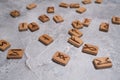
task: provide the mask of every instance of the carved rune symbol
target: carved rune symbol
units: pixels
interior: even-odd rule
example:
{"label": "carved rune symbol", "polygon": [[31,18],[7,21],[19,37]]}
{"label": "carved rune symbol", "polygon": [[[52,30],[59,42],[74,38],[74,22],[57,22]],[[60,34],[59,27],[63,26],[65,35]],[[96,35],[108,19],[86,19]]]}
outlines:
{"label": "carved rune symbol", "polygon": [[22,23],[22,24],[23,29],[25,24],[23,23]]}
{"label": "carved rune symbol", "polygon": [[80,25],[78,21],[76,23],[77,26]]}
{"label": "carved rune symbol", "polygon": [[97,65],[108,64],[106,63],[111,63],[111,61],[109,61],[109,58],[107,58],[103,61],[96,59],[96,61],[98,61]]}
{"label": "carved rune symbol", "polygon": [[45,36],[42,37],[46,40],[48,40],[50,39]]}
{"label": "carved rune symbol", "polygon": [[59,20],[60,19],[59,16],[57,16],[55,17]]}
{"label": "carved rune symbol", "polygon": [[108,25],[106,23],[103,27],[106,29],[108,29]]}
{"label": "carved rune symbol", "polygon": [[20,54],[16,53],[18,52],[12,51],[13,52],[8,55],[13,56],[18,56]]}
{"label": "carved rune symbol", "polygon": [[115,19],[116,21],[120,21],[120,18],[116,17]]}
{"label": "carved rune symbol", "polygon": [[78,34],[80,33],[76,30],[72,29],[72,31]]}
{"label": "carved rune symbol", "polygon": [[86,18],[84,22],[87,23],[90,21],[87,19]]}
{"label": "carved rune symbol", "polygon": [[57,58],[58,57],[61,59],[66,60],[64,59],[68,58],[63,55],[59,53],[58,54]]}
{"label": "carved rune symbol", "polygon": [[36,28],[36,25],[32,23],[31,22],[32,28]]}
{"label": "carved rune symbol", "polygon": [[86,43],[84,48],[87,49],[91,50],[92,51],[96,51],[97,49],[93,47],[89,47]]}
{"label": "carved rune symbol", "polygon": [[70,38],[76,42],[76,43],[80,44],[81,43],[77,40],[76,40],[75,36],[73,36]]}
{"label": "carved rune symbol", "polygon": [[6,42],[2,42],[1,41],[0,46],[4,46],[2,45],[7,44]]}

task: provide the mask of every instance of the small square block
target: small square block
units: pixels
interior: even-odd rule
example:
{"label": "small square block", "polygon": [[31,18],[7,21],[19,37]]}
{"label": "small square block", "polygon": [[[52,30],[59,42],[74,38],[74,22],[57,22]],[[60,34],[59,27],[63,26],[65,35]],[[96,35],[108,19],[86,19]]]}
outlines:
{"label": "small square block", "polygon": [[80,38],[75,36],[71,36],[68,40],[68,42],[78,48],[79,47],[83,44],[83,42]]}
{"label": "small square block", "polygon": [[97,55],[98,51],[98,47],[94,45],[89,44],[85,44],[82,49],[82,52],[87,53],[93,55]]}
{"label": "small square block", "polygon": [[69,5],[67,3],[62,2],[59,4],[59,8],[60,7],[68,8]]}
{"label": "small square block", "polygon": [[120,17],[114,16],[112,18],[112,23],[115,24],[120,24]]}
{"label": "small square block", "polygon": [[83,25],[87,27],[90,25],[91,19],[85,18],[83,21]]}
{"label": "small square block", "polygon": [[29,24],[28,27],[29,28],[31,32],[33,32],[40,29],[39,28],[39,27],[37,23],[35,22],[33,22]]}
{"label": "small square block", "polygon": [[97,69],[101,69],[108,68],[112,67],[112,62],[109,57],[99,57],[101,58],[97,58],[93,60],[94,67]]}
{"label": "small square block", "polygon": [[31,3],[29,4],[25,7],[29,10],[33,9],[34,8],[38,6],[34,3]]}
{"label": "small square block", "polygon": [[85,4],[90,4],[91,2],[91,0],[83,0],[82,3]]}
{"label": "small square block", "polygon": [[25,21],[24,23],[20,23],[18,28],[20,32],[21,31],[27,31],[28,29],[28,25]]}
{"label": "small square block", "polygon": [[84,34],[81,32],[77,29],[70,29],[68,33],[72,36],[80,37]]}
{"label": "small square block", "polygon": [[47,13],[54,13],[54,7],[48,7],[47,9]]}
{"label": "small square block", "polygon": [[11,49],[8,51],[7,58],[8,59],[21,59],[24,53],[25,52],[21,49]]}
{"label": "small square block", "polygon": [[80,4],[76,3],[71,3],[70,6],[70,8],[79,8],[80,6]]}
{"label": "small square block", "polygon": [[59,15],[55,15],[53,18],[53,20],[57,23],[63,22],[65,20]]}
{"label": "small square block", "polygon": [[82,13],[86,11],[86,8],[82,7],[81,7],[77,9],[76,12],[81,13]]}
{"label": "small square block", "polygon": [[109,28],[109,24],[107,23],[101,23],[99,29],[101,31],[108,32]]}
{"label": "small square block", "polygon": [[40,16],[39,15],[39,20],[43,22],[43,23],[49,21],[50,20],[48,16],[44,14]]}
{"label": "small square block", "polygon": [[15,18],[16,17],[20,16],[20,12],[18,10],[14,10],[10,12],[10,15]]}
{"label": "small square block", "polygon": [[82,22],[78,21],[80,20],[76,20],[72,22],[72,26],[77,29],[79,29],[83,28],[83,26]]}
{"label": "small square block", "polygon": [[5,51],[7,49],[11,46],[10,43],[5,40],[0,40],[0,49],[1,51]]}
{"label": "small square block", "polygon": [[96,0],[95,3],[101,4],[103,1],[104,0]]}
{"label": "small square block", "polygon": [[62,52],[57,51],[53,56],[52,60],[55,62],[64,66],[68,63],[70,59],[69,55],[66,54]]}
{"label": "small square block", "polygon": [[46,45],[48,45],[53,42],[53,38],[46,34],[43,34],[43,35],[39,37],[39,41]]}

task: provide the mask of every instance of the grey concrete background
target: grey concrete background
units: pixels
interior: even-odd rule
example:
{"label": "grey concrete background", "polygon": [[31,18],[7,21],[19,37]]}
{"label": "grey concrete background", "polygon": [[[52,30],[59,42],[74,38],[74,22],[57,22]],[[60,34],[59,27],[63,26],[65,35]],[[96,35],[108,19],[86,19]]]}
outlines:
{"label": "grey concrete background", "polygon": [[[115,25],[111,23],[111,17],[115,15],[120,17],[120,0],[103,0],[103,4],[96,4],[95,5],[94,0],[92,0],[92,3],[87,5],[83,5],[80,0],[0,0],[0,39],[4,39],[10,42],[13,45],[8,49],[13,48],[21,48],[25,50],[25,54],[22,59],[18,60],[7,60],[6,57],[8,50],[4,52],[0,52],[0,80],[120,80],[120,47],[119,48],[120,42],[120,25]],[[67,43],[67,39],[71,36],[68,35],[68,30],[72,28],[71,23],[73,20],[77,19],[82,20],[87,17],[92,19],[92,21],[89,27],[85,27],[79,31],[83,32],[83,37],[80,38],[85,42],[83,43],[88,43],[93,44],[99,46],[99,52],[97,56],[89,55],[81,52],[82,47],[78,48],[75,47]],[[113,67],[111,68],[106,69],[96,70],[93,65],[92,62],[93,59],[99,57],[106,57],[106,56],[110,57],[113,63]],[[70,56],[71,58],[68,64],[64,67],[55,63],[51,61],[51,59],[53,55],[56,51],[60,51],[64,52]],[[22,22],[26,22],[30,23],[31,22],[34,21],[38,23],[40,27],[40,30],[34,32],[30,32],[29,30],[25,32],[19,32],[18,29],[18,24]],[[86,13],[80,14],[76,13],[74,9],[66,8],[68,9],[58,7],[59,3],[62,2],[71,3],[73,2],[78,3],[82,6],[86,7],[87,9]],[[43,44],[38,41],[38,37],[45,33],[50,35],[54,38],[54,42],[48,46],[44,46]],[[101,22],[107,22],[110,24],[110,28],[108,33],[102,32],[99,31],[99,26]],[[61,23],[56,24],[52,19],[55,14],[59,14],[63,17],[65,21]],[[38,16],[45,13],[50,17],[50,21],[43,23],[38,20]],[[21,16],[16,18],[12,18],[9,14],[10,11],[16,9],[20,11],[21,12]],[[54,6],[55,8],[55,13],[53,14],[47,14],[45,9],[49,6]],[[37,4],[37,8],[36,8],[32,10],[28,10],[26,9],[26,5],[33,2]]]}

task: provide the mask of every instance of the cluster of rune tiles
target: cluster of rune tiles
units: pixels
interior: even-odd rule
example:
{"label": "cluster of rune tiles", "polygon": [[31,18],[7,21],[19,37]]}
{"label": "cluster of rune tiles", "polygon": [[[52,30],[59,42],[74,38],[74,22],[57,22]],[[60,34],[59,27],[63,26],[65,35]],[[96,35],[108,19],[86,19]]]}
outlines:
{"label": "cluster of rune tiles", "polygon": [[[81,29],[85,26],[86,27],[88,27],[90,24],[92,19],[86,18],[85,17],[83,21],[78,20],[74,20],[71,25],[74,27],[68,31],[68,33],[71,37],[68,40],[69,43],[74,46],[78,48],[83,44],[83,40],[79,38],[83,36],[83,33],[78,30]],[[112,67],[112,62],[109,57],[98,57],[100,58],[95,58],[93,61],[94,66],[96,69],[107,68]],[[69,62],[70,58],[70,56],[66,54],[65,53],[60,51],[56,51],[52,58],[52,62],[53,61],[64,66]],[[35,22],[32,22],[28,24],[27,22],[24,22],[19,24],[18,29],[20,32],[25,31],[29,30],[28,29],[32,32],[36,31],[40,29],[39,25]],[[7,59],[18,59],[22,58],[23,54],[24,54],[24,50],[22,49],[10,49],[8,50]],[[61,2],[59,5],[59,7],[68,8],[68,7],[73,8],[75,8],[77,13],[84,13],[87,9],[85,7],[81,7],[79,3],[73,3],[69,4],[64,2]],[[85,43],[82,49],[82,52],[85,53],[93,55],[97,55],[99,50],[98,46],[90,44],[87,43],[86,45]],[[47,34],[42,34],[38,39],[40,42],[47,46],[47,45],[51,44],[54,40],[51,36]],[[0,40],[0,49],[1,51],[5,51],[7,49],[11,46],[11,44],[5,40],[1,39],[3,40]],[[99,30],[104,32],[108,32],[109,30],[109,23],[103,22],[102,22],[99,27]],[[40,21],[44,23],[50,20],[50,18],[45,14],[43,14],[38,17],[38,18]],[[60,15],[54,15],[53,18],[53,20],[57,23],[63,22],[64,20],[62,16]],[[113,24],[120,24],[120,17],[116,16],[113,16],[111,20]],[[16,17],[20,16],[20,11],[16,10],[14,10],[10,12],[10,15],[15,18]],[[31,10],[37,7],[38,6],[34,3],[33,3],[26,5],[26,9]],[[51,6],[46,9],[47,13],[55,13],[55,9],[54,6]],[[85,4],[89,4],[93,1],[89,0],[83,0],[82,3]],[[101,4],[104,1],[100,0],[95,0],[95,3]]]}

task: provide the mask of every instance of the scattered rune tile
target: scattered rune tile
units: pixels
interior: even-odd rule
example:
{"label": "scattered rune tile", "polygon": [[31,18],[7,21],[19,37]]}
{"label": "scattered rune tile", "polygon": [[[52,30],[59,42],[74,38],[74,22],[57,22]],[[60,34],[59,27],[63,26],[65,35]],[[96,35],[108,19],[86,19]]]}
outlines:
{"label": "scattered rune tile", "polygon": [[108,32],[109,28],[109,24],[107,23],[101,23],[99,29],[99,30],[104,32]]}
{"label": "scattered rune tile", "polygon": [[33,32],[40,29],[39,28],[39,27],[37,23],[35,22],[33,22],[29,24],[28,27],[29,28],[31,32]]}
{"label": "scattered rune tile", "polygon": [[104,0],[95,0],[95,3],[101,4],[103,1]]}
{"label": "scattered rune tile", "polygon": [[112,19],[112,23],[115,24],[120,24],[120,17],[116,16],[113,16]]}
{"label": "scattered rune tile", "polygon": [[77,9],[76,12],[81,13],[85,12],[87,9],[83,7],[81,7]]}
{"label": "scattered rune tile", "polygon": [[81,33],[78,29],[70,29],[68,33],[72,36],[82,37],[81,36],[83,35],[82,31]]}
{"label": "scattered rune tile", "polygon": [[83,21],[83,25],[87,27],[90,25],[91,19],[87,18],[86,17]]}
{"label": "scattered rune tile", "polygon": [[83,42],[80,38],[75,36],[71,36],[68,40],[68,42],[78,48],[83,44]]}
{"label": "scattered rune tile", "polygon": [[101,69],[108,68],[112,67],[112,62],[109,57],[101,57],[97,58],[93,60],[93,64],[96,69]]}
{"label": "scattered rune tile", "polygon": [[69,55],[66,54],[62,52],[57,51],[53,56],[52,60],[55,62],[64,66],[68,63],[70,59]]}
{"label": "scattered rune tile", "polygon": [[10,12],[10,15],[15,18],[16,17],[20,16],[20,11],[16,10],[14,10]]}
{"label": "scattered rune tile", "polygon": [[65,20],[59,15],[55,15],[53,18],[53,20],[57,23],[63,22]]}
{"label": "scattered rune tile", "polygon": [[24,53],[25,52],[21,49],[11,49],[8,51],[7,58],[8,59],[21,59]]}
{"label": "scattered rune tile", "polygon": [[51,19],[46,15],[44,14],[39,16],[39,20],[43,22],[43,23],[49,21]]}
{"label": "scattered rune tile", "polygon": [[29,4],[25,7],[29,10],[30,10],[37,7],[38,6],[34,3],[31,3]]}
{"label": "scattered rune tile", "polygon": [[54,13],[54,7],[52,6],[47,8],[47,13]]}
{"label": "scattered rune tile", "polygon": [[21,23],[20,23],[18,27],[19,31],[27,31],[28,29],[28,24],[25,22]]}
{"label": "scattered rune tile", "polygon": [[39,37],[39,41],[46,45],[48,45],[54,41],[52,37],[47,34],[43,34],[43,35]]}
{"label": "scattered rune tile", "polygon": [[82,52],[87,53],[93,55],[97,55],[98,51],[98,47],[94,45],[89,44],[85,44],[82,49]]}
{"label": "scattered rune tile", "polygon": [[11,44],[5,40],[0,40],[0,49],[1,51],[5,51],[7,49],[11,46]]}
{"label": "scattered rune tile", "polygon": [[69,5],[67,3],[63,2],[62,1],[59,5],[59,7],[68,8]]}
{"label": "scattered rune tile", "polygon": [[80,20],[76,20],[72,22],[73,29],[74,28],[79,29],[83,28],[83,26],[82,22],[78,21]]}
{"label": "scattered rune tile", "polygon": [[82,0],[82,3],[85,4],[90,4],[91,2],[91,0]]}
{"label": "scattered rune tile", "polygon": [[80,6],[80,4],[78,3],[71,3],[70,6],[70,8],[79,8]]}

